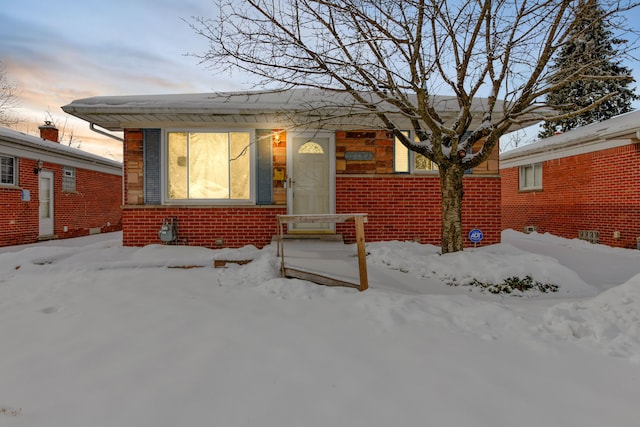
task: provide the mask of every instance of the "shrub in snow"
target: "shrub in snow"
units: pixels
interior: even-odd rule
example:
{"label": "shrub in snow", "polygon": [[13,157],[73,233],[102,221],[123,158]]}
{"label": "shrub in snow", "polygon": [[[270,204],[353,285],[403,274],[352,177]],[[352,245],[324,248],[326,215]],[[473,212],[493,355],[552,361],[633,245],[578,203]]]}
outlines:
{"label": "shrub in snow", "polygon": [[[505,279],[502,283],[496,284],[489,282],[482,282],[474,278],[465,286],[473,286],[481,288],[482,291],[487,291],[494,294],[510,294],[514,291],[518,291],[523,292],[535,290],[539,291],[543,293],[555,292],[559,289],[557,285],[549,283],[543,283],[533,280],[531,276],[527,275],[525,278],[521,278],[514,276]],[[458,286],[458,283],[453,278],[453,281],[446,283],[451,286]]]}

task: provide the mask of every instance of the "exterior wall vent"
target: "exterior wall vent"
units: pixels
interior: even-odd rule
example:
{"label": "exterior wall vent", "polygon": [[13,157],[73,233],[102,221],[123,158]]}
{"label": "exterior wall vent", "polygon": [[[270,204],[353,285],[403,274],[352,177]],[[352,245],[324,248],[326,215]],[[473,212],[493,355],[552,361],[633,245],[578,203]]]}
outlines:
{"label": "exterior wall vent", "polygon": [[591,243],[598,243],[599,241],[599,233],[598,231],[590,230],[579,230],[578,233],[578,237],[579,239],[587,241]]}
{"label": "exterior wall vent", "polygon": [[529,234],[535,232],[537,232],[537,226],[531,225],[527,226],[524,226],[524,233]]}

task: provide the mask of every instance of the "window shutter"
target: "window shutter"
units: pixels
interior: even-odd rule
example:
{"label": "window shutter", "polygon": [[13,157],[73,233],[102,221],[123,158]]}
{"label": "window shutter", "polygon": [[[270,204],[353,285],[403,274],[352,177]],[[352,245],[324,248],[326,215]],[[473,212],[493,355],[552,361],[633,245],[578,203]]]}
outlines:
{"label": "window shutter", "polygon": [[256,204],[272,204],[273,200],[272,196],[273,192],[272,167],[272,157],[271,130],[256,130],[257,148],[257,153],[256,194]]}
{"label": "window shutter", "polygon": [[145,204],[161,204],[160,183],[160,159],[161,133],[161,129],[144,129],[143,134],[144,166],[144,192]]}

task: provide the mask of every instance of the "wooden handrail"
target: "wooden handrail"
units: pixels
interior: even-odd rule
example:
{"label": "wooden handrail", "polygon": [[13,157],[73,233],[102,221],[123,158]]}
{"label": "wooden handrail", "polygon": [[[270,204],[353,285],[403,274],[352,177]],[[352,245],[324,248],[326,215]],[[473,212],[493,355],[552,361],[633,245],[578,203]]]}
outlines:
{"label": "wooden handrail", "polygon": [[281,275],[285,277],[284,244],[283,223],[335,223],[351,221],[355,223],[356,240],[358,256],[359,276],[360,285],[358,289],[361,291],[368,289],[368,282],[366,262],[366,256],[364,230],[364,223],[367,222],[367,214],[363,213],[357,213],[353,214],[311,214],[289,215],[277,215],[278,227],[278,252],[281,257]]}

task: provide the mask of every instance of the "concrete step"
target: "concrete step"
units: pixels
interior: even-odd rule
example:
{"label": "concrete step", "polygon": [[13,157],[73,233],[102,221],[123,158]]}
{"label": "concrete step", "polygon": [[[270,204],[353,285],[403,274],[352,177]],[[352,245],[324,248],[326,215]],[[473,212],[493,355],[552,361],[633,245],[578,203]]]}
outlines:
{"label": "concrete step", "polygon": [[[344,242],[342,234],[304,234],[284,234],[283,237],[286,240],[316,240],[321,241],[340,242]],[[278,241],[278,235],[274,235],[272,238],[273,243]]]}

